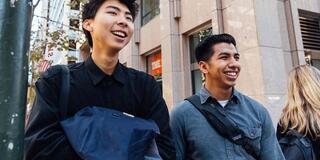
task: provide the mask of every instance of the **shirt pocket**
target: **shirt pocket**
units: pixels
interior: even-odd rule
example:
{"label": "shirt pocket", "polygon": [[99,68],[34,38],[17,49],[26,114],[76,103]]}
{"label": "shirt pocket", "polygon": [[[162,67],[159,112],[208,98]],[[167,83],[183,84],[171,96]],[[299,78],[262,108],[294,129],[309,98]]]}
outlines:
{"label": "shirt pocket", "polygon": [[[262,128],[260,127],[240,127],[240,129],[244,132],[245,136],[249,139],[249,142],[252,146],[257,154],[260,155],[261,144]],[[242,150],[245,152],[247,152],[244,149]]]}

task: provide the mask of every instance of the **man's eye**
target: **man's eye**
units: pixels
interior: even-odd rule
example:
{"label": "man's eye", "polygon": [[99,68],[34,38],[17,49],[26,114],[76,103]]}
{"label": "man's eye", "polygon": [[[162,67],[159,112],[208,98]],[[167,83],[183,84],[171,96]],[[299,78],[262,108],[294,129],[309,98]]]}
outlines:
{"label": "man's eye", "polygon": [[241,58],[237,56],[238,57],[234,57],[236,61],[237,61]]}
{"label": "man's eye", "polygon": [[133,18],[131,17],[126,17],[127,20],[131,22],[133,21]]}
{"label": "man's eye", "polygon": [[117,13],[113,11],[108,11],[107,13],[112,15],[116,15]]}
{"label": "man's eye", "polygon": [[223,57],[220,57],[220,59],[227,59],[229,57],[225,56],[221,56]]}

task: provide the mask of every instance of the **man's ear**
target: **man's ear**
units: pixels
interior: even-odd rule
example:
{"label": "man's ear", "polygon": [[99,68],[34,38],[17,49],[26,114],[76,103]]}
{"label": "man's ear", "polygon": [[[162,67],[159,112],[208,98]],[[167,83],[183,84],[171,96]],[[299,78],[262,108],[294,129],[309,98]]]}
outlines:
{"label": "man's ear", "polygon": [[208,72],[208,68],[209,70],[208,66],[209,67],[207,63],[204,61],[200,61],[198,64],[200,70],[203,74],[207,74]]}
{"label": "man's ear", "polygon": [[93,30],[92,20],[90,19],[86,19],[85,21],[84,19],[83,25],[82,23],[83,28],[89,32],[92,32]]}

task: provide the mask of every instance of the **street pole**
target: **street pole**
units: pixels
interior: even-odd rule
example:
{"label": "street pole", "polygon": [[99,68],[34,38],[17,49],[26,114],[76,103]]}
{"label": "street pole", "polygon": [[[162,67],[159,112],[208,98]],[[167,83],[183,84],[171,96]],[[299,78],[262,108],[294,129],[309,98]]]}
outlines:
{"label": "street pole", "polygon": [[32,0],[0,0],[0,160],[23,160],[23,147],[25,116],[26,101],[27,91],[28,59],[29,43],[31,26]]}

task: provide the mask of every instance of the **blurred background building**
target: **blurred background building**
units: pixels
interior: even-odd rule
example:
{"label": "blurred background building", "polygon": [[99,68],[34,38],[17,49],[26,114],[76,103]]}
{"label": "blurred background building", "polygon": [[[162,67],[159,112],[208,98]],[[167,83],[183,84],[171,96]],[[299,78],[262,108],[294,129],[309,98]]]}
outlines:
{"label": "blurred background building", "polygon": [[185,98],[198,91],[202,84],[202,78],[195,59],[194,52],[195,46],[208,35],[226,32],[231,34],[236,38],[238,50],[241,56],[240,61],[242,65],[242,70],[236,88],[246,94],[264,104],[271,114],[275,123],[278,119],[286,98],[288,72],[296,65],[308,63],[320,68],[320,0],[314,0],[200,0],[137,0],[140,4],[140,11],[135,21],[135,29],[132,41],[121,52],[119,61],[127,66],[141,70],[153,75],[162,89],[163,95],[170,110]]}
{"label": "blurred background building", "polygon": [[[51,49],[47,46],[46,52],[44,58],[52,62],[52,65],[59,64],[68,64],[78,62],[82,60],[80,53],[80,49],[81,45],[78,41],[83,35],[79,33],[82,32],[80,25],[80,3],[76,0],[42,0],[42,10],[41,14],[42,20],[41,30],[43,30],[42,34],[43,33],[55,33],[60,35],[57,35],[64,38],[62,39],[68,43],[60,46],[67,46],[67,49],[62,50],[56,49],[59,47],[54,47],[54,49]],[[43,35],[47,38],[49,36]]]}

